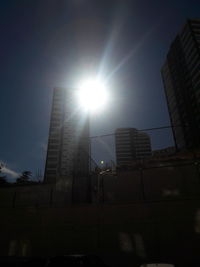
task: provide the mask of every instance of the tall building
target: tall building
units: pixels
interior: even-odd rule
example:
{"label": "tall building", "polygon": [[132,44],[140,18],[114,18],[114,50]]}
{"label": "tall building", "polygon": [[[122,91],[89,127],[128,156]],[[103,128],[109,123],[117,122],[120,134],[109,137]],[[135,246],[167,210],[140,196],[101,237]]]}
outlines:
{"label": "tall building", "polygon": [[190,149],[200,147],[200,19],[187,20],[187,21],[181,32],[177,35],[170,48],[164,65],[161,71],[164,85],[167,102],[172,126],[176,146],[179,150]]}
{"label": "tall building", "polygon": [[115,135],[116,151],[117,165],[124,165],[131,164],[134,160],[143,159],[151,156],[151,143],[149,135],[134,128],[120,128],[115,130]]}
{"label": "tall building", "polygon": [[44,182],[59,184],[62,186],[67,186],[70,188],[74,182],[74,177],[87,177],[89,170],[89,120],[86,114],[83,113],[78,107],[77,101],[74,90],[62,88],[55,88],[53,94],[53,99],[50,123],[48,146],[45,173]]}

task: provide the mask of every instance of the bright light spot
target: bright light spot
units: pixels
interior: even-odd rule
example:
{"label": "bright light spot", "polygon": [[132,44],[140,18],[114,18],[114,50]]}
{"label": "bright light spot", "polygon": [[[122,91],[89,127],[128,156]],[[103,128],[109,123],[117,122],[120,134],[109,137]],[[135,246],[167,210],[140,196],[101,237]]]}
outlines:
{"label": "bright light spot", "polygon": [[94,112],[100,110],[104,107],[108,100],[108,93],[106,89],[106,87],[104,83],[98,79],[89,79],[80,83],[78,93],[78,97],[79,103],[82,108],[87,111]]}
{"label": "bright light spot", "polygon": [[104,164],[104,161],[102,160],[99,162],[102,164]]}

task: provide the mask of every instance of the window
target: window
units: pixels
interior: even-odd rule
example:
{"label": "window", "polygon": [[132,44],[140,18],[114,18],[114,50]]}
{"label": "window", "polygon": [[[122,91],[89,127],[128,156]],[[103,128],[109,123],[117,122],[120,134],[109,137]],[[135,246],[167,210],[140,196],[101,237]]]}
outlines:
{"label": "window", "polygon": [[122,156],[124,157],[120,156],[121,157],[117,156],[117,160],[121,161],[125,161],[133,159],[131,158],[133,157],[127,156]]}
{"label": "window", "polygon": [[58,155],[58,151],[49,151],[48,153],[48,157],[49,157],[53,156]]}
{"label": "window", "polygon": [[48,170],[49,169],[52,169],[50,168],[55,169],[57,168],[57,164],[49,163],[47,165]]}
{"label": "window", "polygon": [[128,151],[118,151],[117,154],[120,155],[131,155],[132,154],[130,150],[130,152]]}
{"label": "window", "polygon": [[48,157],[48,163],[52,162],[50,163],[54,162],[53,163],[58,161],[58,158],[56,157]]}
{"label": "window", "polygon": [[57,133],[51,132],[50,135],[49,139],[60,139],[60,135]]}
{"label": "window", "polygon": [[48,148],[51,149],[59,149],[59,145],[52,145],[50,144]]}
{"label": "window", "polygon": [[61,121],[60,118],[58,118],[52,117],[51,120],[52,123],[59,123],[59,125]]}
{"label": "window", "polygon": [[54,109],[52,113],[52,116],[55,116],[58,117],[56,116],[61,117],[61,113],[62,114],[60,109]]}
{"label": "window", "polygon": [[60,125],[60,123],[56,122],[51,122],[51,127],[59,127]]}
{"label": "window", "polygon": [[54,115],[57,111],[57,113],[61,113],[61,107],[57,106],[54,106],[53,104],[53,113]]}
{"label": "window", "polygon": [[54,139],[50,139],[50,144],[59,144],[61,142],[58,140]]}
{"label": "window", "polygon": [[57,173],[57,171],[55,170],[48,170],[47,168],[46,174],[49,175],[56,175]]}
{"label": "window", "polygon": [[116,138],[130,138],[130,134],[116,134]]}

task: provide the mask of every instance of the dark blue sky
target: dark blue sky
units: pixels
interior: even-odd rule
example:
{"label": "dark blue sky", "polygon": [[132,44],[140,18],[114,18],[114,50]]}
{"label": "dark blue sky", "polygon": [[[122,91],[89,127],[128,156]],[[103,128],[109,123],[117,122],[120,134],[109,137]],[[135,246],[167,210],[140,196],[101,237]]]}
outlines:
{"label": "dark blue sky", "polygon": [[[152,128],[170,124],[169,120],[160,72],[161,67],[171,43],[187,18],[200,17],[200,2],[196,0],[171,0],[165,1],[141,0],[123,1],[114,0],[100,1],[90,0],[16,0],[1,1],[0,8],[1,39],[0,46],[1,69],[0,74],[1,87],[0,108],[1,122],[0,159],[7,163],[8,167],[18,172],[25,170],[30,170],[34,172],[37,168],[44,169],[52,95],[52,89],[56,86],[70,86],[82,76],[90,72],[102,70],[102,76],[109,77],[109,86],[112,96],[111,104],[103,113],[93,116],[92,121],[91,134],[96,135],[114,132],[115,128],[121,127]],[[93,156],[96,160],[103,159],[107,160],[113,157],[113,149],[112,140],[105,140],[103,145],[98,141],[93,141]],[[173,144],[170,131],[158,131],[152,135],[153,148],[159,148]]]}

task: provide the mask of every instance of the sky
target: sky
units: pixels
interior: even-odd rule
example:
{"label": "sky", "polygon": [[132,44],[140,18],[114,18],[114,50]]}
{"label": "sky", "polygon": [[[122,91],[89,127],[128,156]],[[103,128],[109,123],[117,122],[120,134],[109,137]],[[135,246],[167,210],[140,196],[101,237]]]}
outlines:
{"label": "sky", "polygon": [[[184,24],[187,18],[200,18],[200,2],[196,0],[170,0],[166,1],[150,0],[111,0],[107,1],[83,0],[9,0],[0,2],[0,23],[1,31],[0,54],[1,61],[0,82],[0,111],[1,121],[0,160],[6,164],[8,172],[12,170],[17,175],[26,169],[35,173],[37,169],[44,170],[49,127],[52,93],[53,88],[57,86],[71,87],[84,76],[99,74],[106,79],[111,97],[109,105],[100,113],[91,116],[91,136],[114,133],[116,128],[125,127],[131,127],[142,129],[170,125],[169,118],[160,71],[171,43]],[[97,161],[115,159],[114,144],[113,136],[102,139],[93,139],[92,144],[92,157]],[[150,132],[153,150],[173,145],[173,139],[170,130]]]}

